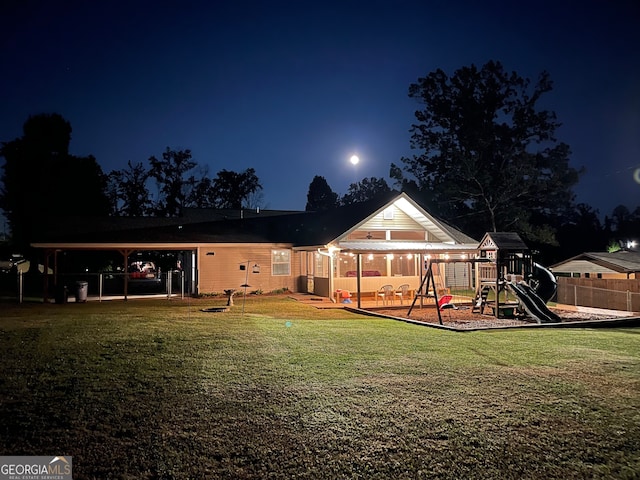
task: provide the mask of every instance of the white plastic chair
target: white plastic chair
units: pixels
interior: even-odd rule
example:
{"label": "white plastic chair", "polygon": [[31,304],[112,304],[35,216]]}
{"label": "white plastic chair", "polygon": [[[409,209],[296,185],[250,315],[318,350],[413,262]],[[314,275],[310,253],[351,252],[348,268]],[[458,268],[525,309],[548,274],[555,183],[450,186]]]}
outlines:
{"label": "white plastic chair", "polygon": [[393,304],[394,296],[394,289],[392,285],[388,284],[381,287],[377,293],[376,298],[376,305],[378,305],[378,301],[382,298],[383,305],[387,305],[390,299]]}
{"label": "white plastic chair", "polygon": [[409,295],[409,284],[402,284],[396,289],[394,294],[395,296],[400,298],[401,306],[403,302],[405,295],[408,299]]}

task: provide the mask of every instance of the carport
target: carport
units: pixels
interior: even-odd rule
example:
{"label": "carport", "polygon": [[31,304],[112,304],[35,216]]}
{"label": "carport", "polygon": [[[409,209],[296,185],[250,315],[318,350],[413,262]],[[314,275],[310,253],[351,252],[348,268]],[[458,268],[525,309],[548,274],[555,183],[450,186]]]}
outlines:
{"label": "carport", "polygon": [[51,286],[55,290],[59,284],[60,273],[59,264],[59,254],[67,252],[116,252],[120,255],[124,282],[123,296],[126,301],[130,293],[128,269],[132,256],[137,252],[178,252],[182,254],[182,270],[185,282],[188,288],[185,293],[193,295],[197,293],[198,264],[199,252],[202,245],[193,243],[155,243],[151,242],[137,243],[69,243],[44,242],[40,243],[33,243],[32,246],[43,251],[44,272],[52,271],[53,275],[43,274],[43,297],[45,302],[50,299]]}

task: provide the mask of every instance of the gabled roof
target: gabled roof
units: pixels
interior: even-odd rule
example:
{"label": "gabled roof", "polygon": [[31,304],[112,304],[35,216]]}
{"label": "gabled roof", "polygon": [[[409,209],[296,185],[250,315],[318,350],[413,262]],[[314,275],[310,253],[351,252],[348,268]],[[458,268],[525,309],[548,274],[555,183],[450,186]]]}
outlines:
{"label": "gabled roof", "polygon": [[624,274],[640,272],[640,252],[622,251],[612,253],[604,252],[585,252],[551,266],[550,269],[555,272],[591,272],[596,273],[600,269],[604,269]]}
{"label": "gabled roof", "polygon": [[369,214],[366,218],[354,225],[349,230],[342,232],[342,236],[346,236],[350,233],[365,226],[368,221],[381,214],[391,206],[395,207],[413,220],[419,226],[436,237],[443,243],[477,243],[477,241],[432,215],[405,193],[400,193]]}
{"label": "gabled roof", "polygon": [[524,252],[530,250],[517,233],[513,232],[486,232],[479,245],[479,250],[494,250],[507,251]]}

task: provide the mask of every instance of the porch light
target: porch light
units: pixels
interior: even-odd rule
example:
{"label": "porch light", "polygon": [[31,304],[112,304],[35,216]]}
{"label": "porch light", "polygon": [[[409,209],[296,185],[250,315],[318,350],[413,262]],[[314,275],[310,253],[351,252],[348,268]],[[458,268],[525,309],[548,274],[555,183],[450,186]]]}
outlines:
{"label": "porch light", "polygon": [[367,257],[367,259],[371,261],[372,260],[374,259],[374,255],[373,254],[369,254]]}
{"label": "porch light", "polygon": [[445,254],[444,257],[445,260],[448,260],[450,258],[449,255],[450,254]]}
{"label": "porch light", "polygon": [[409,255],[408,253],[406,257],[409,261],[410,260],[414,257],[413,256],[410,252]]}

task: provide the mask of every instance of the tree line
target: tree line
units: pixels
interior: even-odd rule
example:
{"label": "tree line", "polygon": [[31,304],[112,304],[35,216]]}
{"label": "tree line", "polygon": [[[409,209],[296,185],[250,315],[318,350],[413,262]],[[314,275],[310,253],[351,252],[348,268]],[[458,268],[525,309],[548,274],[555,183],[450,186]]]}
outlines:
{"label": "tree line", "polygon": [[[556,130],[560,125],[555,113],[539,107],[540,99],[553,88],[549,73],[543,71],[534,82],[505,69],[500,62],[491,61],[480,67],[473,65],[458,69],[450,76],[438,69],[409,86],[409,95],[419,105],[410,132],[410,144],[416,154],[390,164],[389,177],[395,190],[407,192],[434,213],[471,236],[478,238],[488,231],[516,231],[534,248],[562,256],[588,251],[619,248],[640,231],[640,206],[633,211],[621,205],[601,222],[598,211],[586,204],[576,204],[573,190],[584,170],[570,166],[571,147],[556,138]],[[60,114],[41,114],[30,117],[24,124],[22,137],[1,144],[0,154],[5,160],[1,177],[0,205],[10,225],[12,243],[19,248],[28,246],[44,216],[87,215],[140,216],[176,216],[185,208],[254,208],[263,205],[263,189],[253,167],[240,172],[222,169],[213,176],[193,159],[191,151],[166,149],[159,157],[151,156],[146,163],[129,161],[126,167],[105,174],[93,156],[80,157],[69,154],[72,127]],[[353,183],[342,197],[333,192],[323,176],[315,176],[309,186],[305,210],[327,210],[342,205],[364,201],[392,190],[385,179],[372,177]]]}

